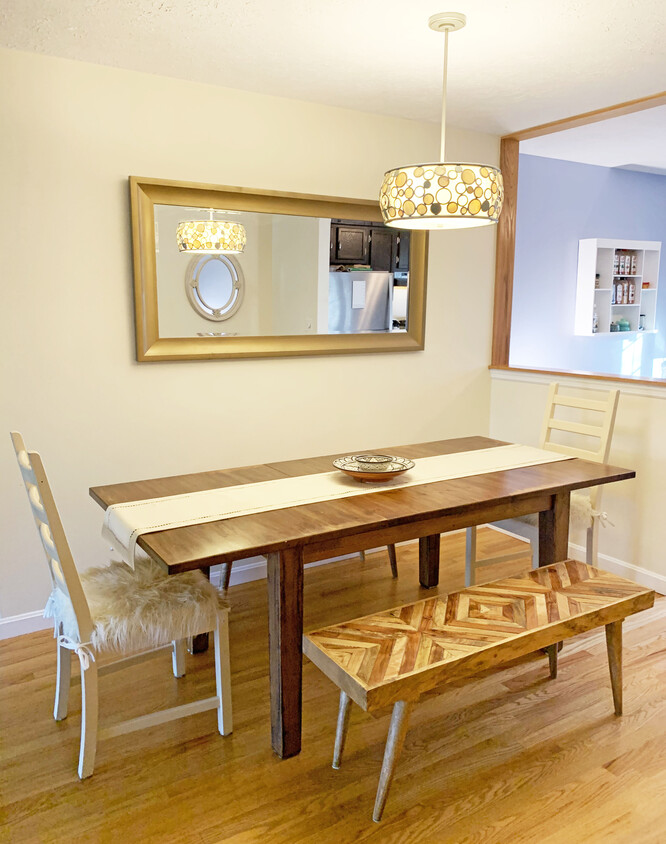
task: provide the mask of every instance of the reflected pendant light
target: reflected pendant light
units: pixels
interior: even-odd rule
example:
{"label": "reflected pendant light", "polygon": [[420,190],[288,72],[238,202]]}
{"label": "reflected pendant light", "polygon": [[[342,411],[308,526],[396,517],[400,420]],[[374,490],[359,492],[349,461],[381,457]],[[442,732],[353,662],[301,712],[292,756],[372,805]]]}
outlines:
{"label": "reflected pendant light", "polygon": [[411,165],[396,168],[385,173],[380,192],[380,206],[384,223],[388,226],[403,229],[431,230],[480,226],[498,222],[503,200],[503,182],[500,170],[493,166],[471,163],[445,161],[445,134],[448,39],[449,32],[461,29],[467,21],[463,13],[446,12],[431,16],[428,23],[431,29],[445,34],[440,159],[437,163]]}
{"label": "reflected pendant light", "polygon": [[225,220],[213,220],[213,210],[211,208],[209,220],[193,220],[180,222],[177,228],[176,236],[179,252],[195,252],[201,254],[237,254],[243,252],[246,244],[246,231],[242,224]]}

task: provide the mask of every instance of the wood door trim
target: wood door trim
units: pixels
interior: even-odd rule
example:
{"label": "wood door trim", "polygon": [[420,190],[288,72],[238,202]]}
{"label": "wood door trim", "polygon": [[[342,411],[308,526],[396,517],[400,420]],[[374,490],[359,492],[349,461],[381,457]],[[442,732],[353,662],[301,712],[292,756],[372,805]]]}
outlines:
{"label": "wood door trim", "polygon": [[496,257],[492,346],[491,351],[491,367],[509,367],[509,358],[511,327],[511,313],[515,251],[515,229],[516,225],[519,142],[541,136],[660,106],[666,105],[666,90],[656,94],[621,103],[503,135],[500,142],[500,168],[503,174],[505,195],[502,213],[498,223]]}

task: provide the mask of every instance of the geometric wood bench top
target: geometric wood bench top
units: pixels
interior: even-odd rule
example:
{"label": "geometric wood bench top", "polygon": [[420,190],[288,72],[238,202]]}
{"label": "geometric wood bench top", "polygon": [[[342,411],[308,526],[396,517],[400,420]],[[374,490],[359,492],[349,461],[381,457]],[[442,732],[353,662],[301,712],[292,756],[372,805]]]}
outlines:
{"label": "geometric wood bench top", "polygon": [[448,681],[473,674],[593,628],[611,623],[654,605],[654,592],[630,581],[577,561],[567,560],[509,578],[434,597],[311,632],[303,637],[303,652],[363,709],[375,709],[400,700],[415,700],[423,692]]}

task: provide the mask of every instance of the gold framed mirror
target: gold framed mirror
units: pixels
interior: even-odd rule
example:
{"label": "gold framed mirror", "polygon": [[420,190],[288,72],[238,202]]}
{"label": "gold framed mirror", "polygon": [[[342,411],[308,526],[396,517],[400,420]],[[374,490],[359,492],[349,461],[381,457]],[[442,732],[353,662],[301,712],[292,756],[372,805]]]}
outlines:
{"label": "gold framed mirror", "polygon": [[[401,232],[382,226],[379,202],[130,177],[137,361],[190,360],[417,351],[424,348],[428,232]],[[241,225],[248,236],[241,255],[235,253],[234,260],[242,264],[246,287],[242,306],[224,324],[224,331],[216,332],[196,321],[203,318],[189,305],[183,280],[192,259],[192,251],[179,251],[175,232],[184,220],[206,221],[215,219],[219,222]]]}

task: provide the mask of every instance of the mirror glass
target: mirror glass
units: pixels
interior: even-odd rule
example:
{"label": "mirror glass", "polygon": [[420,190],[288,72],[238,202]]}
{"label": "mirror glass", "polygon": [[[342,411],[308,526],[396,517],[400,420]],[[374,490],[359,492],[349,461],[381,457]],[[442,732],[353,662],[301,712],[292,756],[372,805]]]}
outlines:
{"label": "mirror glass", "polygon": [[229,267],[217,258],[212,258],[196,262],[202,264],[198,277],[198,292],[203,304],[210,309],[218,311],[230,302],[233,290],[233,279]]}
{"label": "mirror glass", "polygon": [[[196,336],[206,329],[206,320],[225,318],[225,331],[238,335],[263,336],[407,331],[409,271],[406,257],[402,256],[404,269],[400,269],[400,252],[408,250],[409,232],[399,232],[379,224],[314,217],[223,210],[213,211],[213,219],[242,224],[248,240],[242,253],[225,256],[202,255],[193,274],[190,270],[196,252],[179,252],[176,239],[177,224],[186,220],[209,220],[210,210],[157,204],[155,208],[157,298],[160,327],[171,337]],[[215,257],[231,258],[245,280],[243,303],[229,314],[234,282],[231,266]]]}
{"label": "mirror glass", "polygon": [[[131,178],[137,320],[138,360],[305,354],[407,350],[423,348],[426,233],[401,231],[383,226],[378,203],[163,182]],[[211,220],[242,225],[247,238],[241,253],[209,254],[193,250],[179,251],[176,232],[181,222]],[[222,330],[212,330],[211,321],[225,321]]]}

